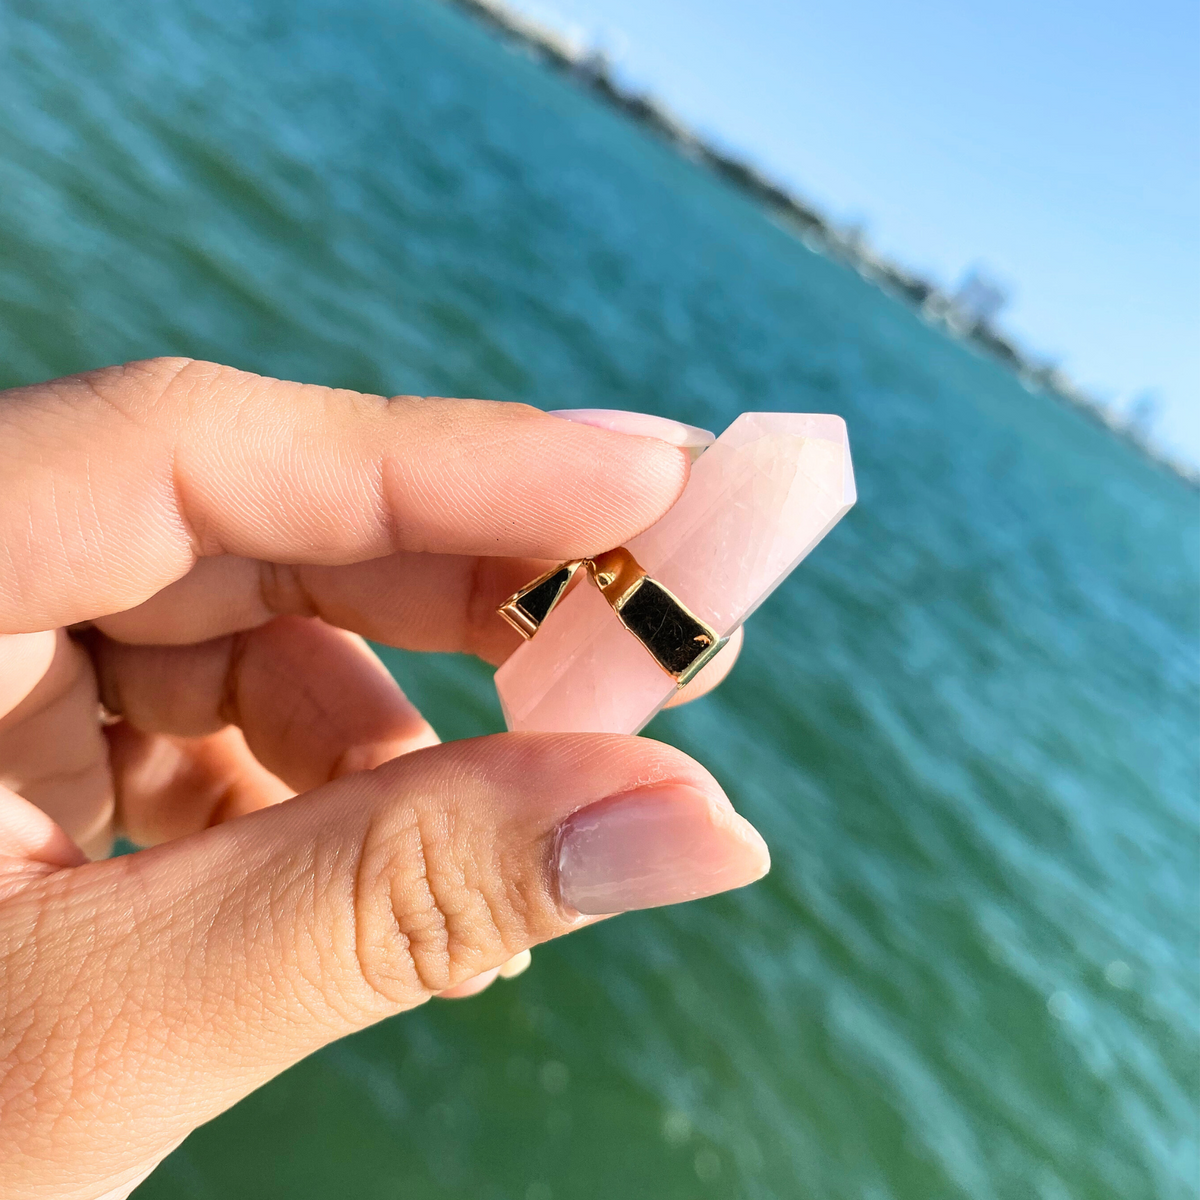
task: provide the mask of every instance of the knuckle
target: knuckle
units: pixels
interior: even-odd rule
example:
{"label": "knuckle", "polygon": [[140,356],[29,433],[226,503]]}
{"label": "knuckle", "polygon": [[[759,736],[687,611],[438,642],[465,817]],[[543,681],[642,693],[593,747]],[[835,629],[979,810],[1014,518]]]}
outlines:
{"label": "knuckle", "polygon": [[195,365],[203,365],[187,356],[156,356],[147,359],[135,360],[113,369],[121,374],[122,378],[129,382],[137,382],[152,390],[161,391],[169,387],[183,371]]}
{"label": "knuckle", "polygon": [[193,360],[183,357],[169,357],[165,356],[135,361],[84,373],[74,378],[88,393],[127,419],[142,424],[148,423],[155,416],[180,376],[193,365]]}
{"label": "knuckle", "polygon": [[479,840],[471,837],[453,815],[442,810],[434,813],[410,808],[396,819],[373,822],[363,840],[355,887],[355,949],[358,971],[369,990],[393,1006],[410,1006],[507,959],[526,945],[525,903],[505,882],[502,866],[493,852],[479,850]]}

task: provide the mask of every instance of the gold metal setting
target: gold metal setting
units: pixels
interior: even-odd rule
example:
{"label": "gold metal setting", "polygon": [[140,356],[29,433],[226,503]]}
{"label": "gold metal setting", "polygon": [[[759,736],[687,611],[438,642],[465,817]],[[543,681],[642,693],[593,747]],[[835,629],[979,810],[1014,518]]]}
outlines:
{"label": "gold metal setting", "polygon": [[693,613],[671,591],[648,575],[628,550],[620,546],[595,557],[563,563],[533,580],[499,607],[496,611],[525,638],[531,638],[568,590],[581,566],[585,568],[626,629],[646,648],[658,665],[682,687],[697,675],[728,641]]}
{"label": "gold metal setting", "polygon": [[531,638],[568,589],[576,573],[584,564],[584,560],[574,560],[559,565],[532,581],[499,606],[497,613],[527,639]]}

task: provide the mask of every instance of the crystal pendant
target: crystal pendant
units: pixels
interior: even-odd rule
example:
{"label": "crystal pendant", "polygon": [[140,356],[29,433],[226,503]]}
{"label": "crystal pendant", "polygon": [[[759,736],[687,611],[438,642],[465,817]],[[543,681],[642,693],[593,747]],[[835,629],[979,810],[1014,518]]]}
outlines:
{"label": "crystal pendant", "polygon": [[[746,413],[736,419],[692,467],[689,482],[677,503],[654,525],[624,547],[650,578],[693,617],[704,637],[714,632],[721,643],[739,627],[854,504],[856,493],[845,425],[840,417],[820,414]],[[623,621],[601,591],[588,585],[567,589],[580,562],[556,567],[513,598],[507,618],[531,638],[495,673],[496,686],[509,730],[637,733],[674,694],[679,683],[647,650],[635,623],[651,634],[655,631],[654,595],[647,593],[643,612],[630,612],[637,622]]]}

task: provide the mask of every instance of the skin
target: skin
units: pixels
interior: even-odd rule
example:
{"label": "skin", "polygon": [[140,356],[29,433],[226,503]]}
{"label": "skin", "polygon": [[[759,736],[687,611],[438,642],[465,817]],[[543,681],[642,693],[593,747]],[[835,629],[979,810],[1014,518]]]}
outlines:
{"label": "skin", "polygon": [[[556,891],[554,840],[574,812],[649,788],[698,799],[722,829],[738,821],[711,775],[677,751],[647,739],[588,735],[504,735],[442,745],[362,639],[420,650],[465,652],[499,664],[519,642],[493,608],[551,562],[615,547],[654,522],[687,482],[687,455],[666,443],[559,420],[524,406],[460,400],[376,397],[255,377],[213,364],[164,358],[0,393],[0,1139],[4,1198],[123,1198],[190,1131],[320,1045],[434,997],[471,995],[530,947],[587,923]],[[745,864],[745,838],[712,843],[719,886],[748,882],[766,863]],[[737,656],[732,644],[688,690],[692,696],[715,686]],[[104,859],[118,832],[149,848],[119,859]]]}

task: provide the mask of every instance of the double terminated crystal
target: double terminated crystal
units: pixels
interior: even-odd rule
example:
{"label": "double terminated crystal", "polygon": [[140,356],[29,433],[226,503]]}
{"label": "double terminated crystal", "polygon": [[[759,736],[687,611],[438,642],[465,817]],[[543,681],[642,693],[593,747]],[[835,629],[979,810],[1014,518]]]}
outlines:
{"label": "double terminated crystal", "polygon": [[[648,574],[665,586],[724,639],[731,635],[853,505],[856,495],[845,425],[840,417],[820,414],[744,413],[693,464],[686,491],[661,520],[626,546]],[[673,695],[677,685],[621,623],[597,588],[578,585],[551,611],[537,631],[496,673],[495,681],[509,730],[637,733]]]}

